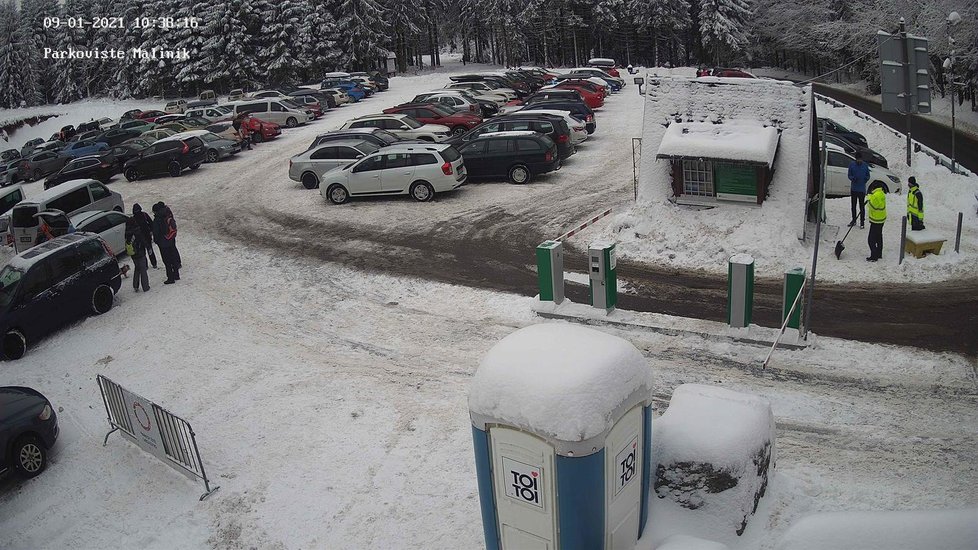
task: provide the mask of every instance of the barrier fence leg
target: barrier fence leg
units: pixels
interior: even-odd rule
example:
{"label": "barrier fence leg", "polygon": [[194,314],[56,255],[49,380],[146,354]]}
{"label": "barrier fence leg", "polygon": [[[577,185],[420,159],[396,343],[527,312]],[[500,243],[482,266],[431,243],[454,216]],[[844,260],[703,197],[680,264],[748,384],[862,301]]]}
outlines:
{"label": "barrier fence leg", "polygon": [[[781,319],[783,324],[787,321],[786,325],[787,329],[794,329],[793,334],[796,341],[800,331],[803,307],[801,302],[792,309],[796,299],[803,290],[806,280],[806,270],[803,266],[787,270],[784,275],[783,298],[782,316]],[[790,340],[791,336],[785,339]]]}
{"label": "barrier fence leg", "polygon": [[748,328],[752,320],[753,292],[754,282],[754,258],[748,254],[737,254],[729,258],[728,266],[727,323],[732,328]]}
{"label": "barrier fence leg", "polygon": [[959,254],[960,245],[960,241],[962,229],[963,219],[963,212],[959,212],[958,214],[956,231],[955,244],[955,252]]}
{"label": "barrier fence leg", "polygon": [[562,242],[548,240],[540,244],[536,250],[538,277],[539,297],[540,301],[550,301],[557,305],[561,304],[564,299],[564,274]]}

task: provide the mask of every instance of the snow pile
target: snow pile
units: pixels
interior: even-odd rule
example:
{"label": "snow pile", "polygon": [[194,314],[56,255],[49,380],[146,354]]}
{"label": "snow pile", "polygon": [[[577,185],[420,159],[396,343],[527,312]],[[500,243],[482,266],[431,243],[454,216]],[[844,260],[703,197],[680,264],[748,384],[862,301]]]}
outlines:
{"label": "snow pile", "polygon": [[574,324],[549,323],[530,326],[510,334],[488,351],[474,377],[470,388],[469,407],[471,412],[562,441],[583,441],[599,435],[612,427],[615,419],[612,414],[634,391],[651,387],[651,370],[642,354],[630,343],[618,337]]}
{"label": "snow pile", "polygon": [[661,545],[656,546],[656,550],[728,550],[728,547],[724,544],[686,535],[674,535],[664,540]]}
{"label": "snow pile", "polygon": [[751,120],[733,120],[720,124],[696,122],[670,124],[665,133],[658,149],[657,158],[706,158],[763,163],[772,168],[778,145],[779,135],[776,129]]}
{"label": "snow pile", "polygon": [[865,512],[861,511],[822,513],[806,516],[792,526],[779,543],[780,550],[951,550],[972,550],[978,546],[978,508],[961,510]]}
{"label": "snow pile", "polygon": [[700,520],[719,524],[721,531],[742,533],[767,488],[769,471],[774,459],[775,423],[770,403],[764,398],[716,387],[696,384],[683,384],[675,390],[666,413],[657,421],[652,460],[656,465],[655,492],[660,499],[668,499],[689,510],[696,510],[705,517]]}

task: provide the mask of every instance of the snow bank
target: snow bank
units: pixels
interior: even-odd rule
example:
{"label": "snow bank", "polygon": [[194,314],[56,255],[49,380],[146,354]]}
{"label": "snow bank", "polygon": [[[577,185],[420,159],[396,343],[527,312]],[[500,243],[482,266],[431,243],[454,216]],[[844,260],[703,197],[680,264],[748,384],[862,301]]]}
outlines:
{"label": "snow bank", "polygon": [[767,127],[757,122],[748,120],[733,120],[719,124],[695,122],[670,124],[663,137],[657,152],[657,158],[667,157],[676,158],[706,158],[763,163],[772,167],[780,138],[778,132],[774,127]]}
{"label": "snow bank", "polygon": [[964,510],[867,512],[863,511],[822,513],[806,516],[792,526],[779,543],[780,550],[951,550],[972,550],[978,547],[978,507]]}
{"label": "snow bank", "polygon": [[770,403],[763,397],[700,384],[683,384],[675,390],[667,410],[657,422],[653,458],[656,465],[655,492],[660,499],[667,497],[681,506],[705,515],[725,525],[727,530],[741,535],[767,488],[769,471],[774,459],[775,425]]}
{"label": "snow bank", "polygon": [[664,540],[661,544],[656,547],[656,550],[726,550],[729,548],[724,544],[686,535],[674,535]]}
{"label": "snow bank", "polygon": [[593,329],[571,324],[547,323],[523,328],[504,338],[487,353],[473,379],[469,396],[469,407],[471,412],[562,441],[583,441],[599,435],[612,427],[615,419],[612,414],[631,394],[651,386],[651,371],[644,357],[632,344],[620,338]]}

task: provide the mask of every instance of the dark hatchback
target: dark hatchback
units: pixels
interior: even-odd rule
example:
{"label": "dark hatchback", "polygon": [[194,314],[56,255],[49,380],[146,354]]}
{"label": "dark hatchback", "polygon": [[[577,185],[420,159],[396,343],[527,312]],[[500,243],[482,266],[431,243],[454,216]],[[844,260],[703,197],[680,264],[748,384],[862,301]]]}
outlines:
{"label": "dark hatchback", "polygon": [[117,170],[109,159],[103,156],[89,156],[76,159],[69,162],[59,171],[47,177],[44,182],[44,189],[48,189],[70,180],[83,179],[96,179],[106,185]]}
{"label": "dark hatchback", "polygon": [[37,476],[47,467],[48,453],[54,445],[59,433],[58,419],[53,406],[42,394],[31,388],[14,386],[0,386],[0,473],[12,470],[22,477],[29,478]]}
{"label": "dark hatchback", "polygon": [[562,99],[549,99],[544,99],[534,100],[526,102],[524,108],[529,109],[547,109],[568,111],[575,118],[584,122],[586,126],[587,134],[593,134],[596,130],[596,119],[593,110],[582,101]]}
{"label": "dark hatchback", "polygon": [[123,129],[116,128],[108,130],[100,134],[96,137],[95,141],[105,143],[112,147],[132,138],[138,137],[142,134],[142,130],[133,128]]}
{"label": "dark hatchback", "polygon": [[127,161],[124,166],[123,173],[127,180],[131,182],[149,175],[166,173],[173,177],[179,177],[184,169],[196,170],[206,159],[207,150],[202,140],[197,137],[189,137],[183,140],[173,139],[166,139],[158,141],[144,149],[138,156]]}
{"label": "dark hatchback", "polygon": [[497,132],[532,131],[548,136],[557,145],[559,160],[564,160],[575,153],[575,148],[570,139],[571,131],[563,117],[544,114],[520,115],[518,112],[514,114],[496,117],[477,126],[467,133],[460,136],[454,136],[445,142],[453,145],[460,146],[473,140],[484,134]]}
{"label": "dark hatchback", "polygon": [[549,137],[530,131],[516,131],[483,135],[459,147],[459,152],[462,154],[469,178],[506,177],[512,184],[527,184],[532,177],[559,169],[561,162],[556,145]]}
{"label": "dark hatchback", "polygon": [[60,327],[89,313],[101,314],[111,310],[114,295],[121,287],[121,274],[117,260],[100,237],[92,233],[77,232],[58,237],[29,249],[14,257],[0,271],[0,349],[6,359],[18,359],[26,353],[27,346]]}

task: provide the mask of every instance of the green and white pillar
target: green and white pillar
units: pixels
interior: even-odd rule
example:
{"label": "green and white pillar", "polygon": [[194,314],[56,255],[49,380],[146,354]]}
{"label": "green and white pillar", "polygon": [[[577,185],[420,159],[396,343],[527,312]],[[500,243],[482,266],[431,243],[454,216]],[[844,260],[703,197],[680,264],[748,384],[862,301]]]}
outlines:
{"label": "green and white pillar", "polygon": [[589,261],[590,299],[592,307],[604,309],[609,313],[615,309],[617,301],[617,290],[615,244],[611,243],[600,242],[591,244],[588,251]]}
{"label": "green and white pillar", "polygon": [[558,305],[564,300],[564,274],[562,242],[547,240],[536,247],[536,254],[538,273],[539,301],[548,301]]}
{"label": "green and white pillar", "polygon": [[803,305],[803,300],[799,300],[789,319],[788,315],[796,298],[804,289],[806,278],[806,271],[804,267],[798,267],[786,271],[784,275],[782,323],[788,318],[787,328],[800,329]]}
{"label": "green and white pillar", "polygon": [[728,264],[728,282],[727,319],[728,325],[733,328],[746,328],[750,326],[752,319],[754,280],[754,258],[748,254],[741,253],[730,257]]}

